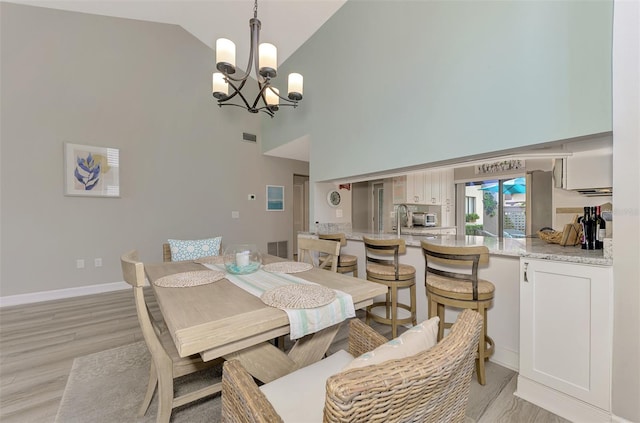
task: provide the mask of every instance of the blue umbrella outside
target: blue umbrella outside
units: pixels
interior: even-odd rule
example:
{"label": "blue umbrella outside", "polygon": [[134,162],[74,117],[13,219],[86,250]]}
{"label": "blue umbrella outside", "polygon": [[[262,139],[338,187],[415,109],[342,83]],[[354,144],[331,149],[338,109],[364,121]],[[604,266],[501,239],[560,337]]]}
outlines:
{"label": "blue umbrella outside", "polygon": [[[526,185],[524,177],[520,177],[503,182],[503,194],[509,194],[526,193]],[[498,183],[492,183],[480,188],[481,190],[494,193],[498,191]]]}

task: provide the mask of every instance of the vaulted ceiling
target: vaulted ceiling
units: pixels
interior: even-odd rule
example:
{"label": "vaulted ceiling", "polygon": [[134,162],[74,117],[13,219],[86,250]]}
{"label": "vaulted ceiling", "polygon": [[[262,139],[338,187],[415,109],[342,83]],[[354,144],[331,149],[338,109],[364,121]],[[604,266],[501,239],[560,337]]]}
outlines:
{"label": "vaulted ceiling", "polygon": [[[250,40],[249,19],[253,17],[254,0],[8,0],[14,3],[107,16],[179,25],[214,50],[217,38],[229,38],[236,44],[236,58],[238,66],[245,67],[248,59]],[[270,42],[278,47],[278,63],[282,63],[309,38],[344,4],[346,0],[258,0],[258,17],[261,22],[260,42]],[[304,161],[309,161],[309,137],[302,137],[267,153],[268,155]],[[212,56],[212,67],[215,60]]]}
{"label": "vaulted ceiling", "polygon": [[[179,25],[213,49],[217,38],[228,38],[235,42],[237,50],[237,62],[241,67],[248,58],[249,40],[249,19],[253,17],[254,0],[66,0],[9,0],[10,2],[71,11]],[[346,0],[258,0],[258,17],[262,23],[261,42],[270,42],[278,47],[278,60],[281,64],[314,33],[328,19],[343,5]]]}

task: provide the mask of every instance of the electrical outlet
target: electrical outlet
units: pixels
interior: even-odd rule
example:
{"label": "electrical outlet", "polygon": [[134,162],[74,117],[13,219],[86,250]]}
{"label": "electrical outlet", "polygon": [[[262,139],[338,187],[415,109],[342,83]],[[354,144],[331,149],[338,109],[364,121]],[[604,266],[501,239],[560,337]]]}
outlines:
{"label": "electrical outlet", "polygon": [[76,268],[79,269],[83,269],[85,267],[85,263],[83,259],[77,259],[76,262]]}
{"label": "electrical outlet", "polygon": [[232,211],[232,218],[234,219],[238,219],[239,217],[239,212],[237,211]]}
{"label": "electrical outlet", "polygon": [[97,267],[102,267],[102,258],[95,258],[94,261],[94,265],[97,269]]}

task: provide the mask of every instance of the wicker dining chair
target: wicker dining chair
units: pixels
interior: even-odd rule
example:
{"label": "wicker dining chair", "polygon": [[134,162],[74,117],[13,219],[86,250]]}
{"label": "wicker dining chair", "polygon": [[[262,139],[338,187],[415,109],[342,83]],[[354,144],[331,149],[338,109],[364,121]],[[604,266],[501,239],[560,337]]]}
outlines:
{"label": "wicker dining chair", "polygon": [[170,419],[172,409],[219,392],[221,388],[220,383],[211,384],[201,389],[183,395],[179,397],[174,397],[173,383],[174,379],[219,365],[223,359],[203,362],[199,356],[180,357],[169,332],[158,326],[150,312],[144,297],[143,287],[145,283],[144,264],[139,261],[138,252],[134,250],[121,255],[121,263],[124,280],[132,286],[138,318],[144,339],[151,355],[150,374],[146,393],[138,412],[139,417],[145,415],[157,386],[159,399],[157,421],[167,423]]}
{"label": "wicker dining chair", "polygon": [[[482,324],[482,318],[476,311],[464,310],[459,316],[448,335],[432,348],[408,357],[344,371],[327,377],[322,422],[464,422],[470,387]],[[283,420],[267,397],[238,360],[231,360],[224,363],[222,383],[222,421],[228,423],[261,423],[282,422]],[[354,318],[350,323],[349,334],[349,353],[355,356],[374,349],[388,340],[359,320]],[[300,386],[290,386],[290,402],[295,405]]]}

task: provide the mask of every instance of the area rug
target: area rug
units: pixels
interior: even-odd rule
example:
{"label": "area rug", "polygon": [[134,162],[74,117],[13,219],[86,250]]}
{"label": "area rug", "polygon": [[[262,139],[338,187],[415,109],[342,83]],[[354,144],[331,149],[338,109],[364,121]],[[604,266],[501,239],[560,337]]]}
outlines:
{"label": "area rug", "polygon": [[[143,423],[156,421],[158,401],[156,394],[145,416],[138,417],[137,412],[146,391],[150,359],[150,355],[144,342],[139,342],[81,357],[75,359],[66,386],[55,421],[57,423],[119,423],[128,422]],[[171,422],[220,422],[220,394],[174,409],[171,418]],[[174,387],[178,395],[219,381],[221,376],[221,368],[217,367],[175,380]]]}
{"label": "area rug", "polygon": [[[55,421],[57,423],[143,423],[155,423],[157,407],[157,394],[154,398],[145,416],[137,418],[137,411],[146,389],[150,357],[144,341],[77,358],[74,361]],[[478,385],[474,374],[472,380],[470,398],[467,410],[466,423],[477,422],[489,409],[496,398],[514,376],[515,372],[487,361],[486,368],[487,385],[483,386]],[[220,394],[174,409],[171,418],[171,422],[178,423],[184,422],[193,423],[202,422],[215,423],[220,421]],[[221,368],[219,367],[178,379],[175,384],[176,392],[180,394],[219,381],[221,376]]]}

